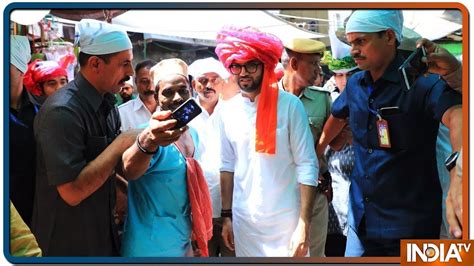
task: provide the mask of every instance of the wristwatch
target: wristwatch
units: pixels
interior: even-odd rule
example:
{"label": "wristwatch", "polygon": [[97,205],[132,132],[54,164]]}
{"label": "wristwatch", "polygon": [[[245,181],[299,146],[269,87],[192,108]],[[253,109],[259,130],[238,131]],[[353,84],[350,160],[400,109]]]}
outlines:
{"label": "wristwatch", "polygon": [[457,160],[459,156],[459,152],[454,152],[448,156],[445,161],[445,164],[446,168],[448,171],[449,172],[455,167],[456,163]]}

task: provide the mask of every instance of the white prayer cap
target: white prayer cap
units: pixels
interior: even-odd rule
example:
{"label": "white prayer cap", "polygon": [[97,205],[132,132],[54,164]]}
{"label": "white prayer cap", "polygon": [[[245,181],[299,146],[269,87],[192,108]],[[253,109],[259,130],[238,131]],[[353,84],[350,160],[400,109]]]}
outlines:
{"label": "white prayer cap", "polygon": [[189,81],[188,74],[188,67],[186,63],[182,60],[178,58],[173,58],[167,59],[162,60],[150,69],[150,73],[153,79],[154,86],[156,86],[159,82],[161,80],[165,77],[173,75],[180,75],[184,77]]}
{"label": "white prayer cap", "polygon": [[14,65],[17,68],[23,73],[25,73],[27,69],[28,64],[31,58],[31,51],[29,42],[27,37],[15,35],[11,35],[10,40],[11,41],[10,48],[11,46],[10,55],[10,63]]}
{"label": "white prayer cap", "polygon": [[210,57],[203,59],[199,59],[193,62],[189,67],[189,74],[193,76],[193,78],[196,78],[204,74],[209,73],[215,73],[219,75],[222,79],[224,79],[228,78],[229,74],[229,73],[224,67],[221,62],[211,57]]}
{"label": "white prayer cap", "polygon": [[133,76],[129,76],[129,79],[124,83],[129,84],[132,88],[136,85],[134,85]]}
{"label": "white prayer cap", "polygon": [[80,47],[81,52],[91,55],[101,55],[114,53],[132,49],[132,44],[126,32],[114,25],[91,19],[82,19],[76,26],[76,42]]}
{"label": "white prayer cap", "polygon": [[350,17],[347,23],[346,28],[346,33],[361,32],[370,32],[370,33],[383,31],[388,29],[392,29],[395,32],[397,41],[401,44],[402,37],[403,19],[403,15],[401,10],[356,10]]}

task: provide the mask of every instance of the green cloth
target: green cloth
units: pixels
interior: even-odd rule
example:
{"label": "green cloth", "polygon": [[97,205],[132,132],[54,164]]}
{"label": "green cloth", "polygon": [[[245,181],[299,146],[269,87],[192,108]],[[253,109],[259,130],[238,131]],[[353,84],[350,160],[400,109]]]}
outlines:
{"label": "green cloth", "polygon": [[450,43],[440,43],[439,45],[444,48],[448,50],[449,52],[455,56],[459,56],[462,55],[462,42],[454,42]]}
{"label": "green cloth", "polygon": [[[115,94],[114,95],[116,100],[115,105],[116,106],[118,107],[119,106],[122,104],[123,104],[123,100],[121,96],[117,93]],[[133,93],[131,99],[129,100],[132,100],[138,97],[139,96],[135,93]]]}
{"label": "green cloth", "polygon": [[[308,117],[311,131],[316,146],[322,133],[323,128],[325,123],[329,117],[331,113],[331,100],[329,92],[319,87],[314,86],[310,86],[305,88],[302,93],[300,99],[303,104]],[[327,169],[325,161],[320,159],[320,173],[324,173]]]}
{"label": "green cloth", "polygon": [[341,59],[337,59],[333,57],[330,51],[325,51],[323,59],[322,57],[321,63],[328,65],[328,67],[331,71],[346,70],[354,69],[357,65],[352,57],[353,56],[348,55]]}
{"label": "green cloth", "polygon": [[11,256],[20,257],[42,257],[42,252],[38,245],[36,239],[28,227],[23,220],[14,206],[10,200],[10,250]]}

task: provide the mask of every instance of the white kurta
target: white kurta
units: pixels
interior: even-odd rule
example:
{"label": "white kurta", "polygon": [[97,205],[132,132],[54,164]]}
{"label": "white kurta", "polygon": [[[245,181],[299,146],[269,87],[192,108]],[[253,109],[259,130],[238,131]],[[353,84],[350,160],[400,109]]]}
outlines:
{"label": "white kurta", "polygon": [[[198,132],[198,136],[200,141],[199,149],[200,157],[198,160],[204,173],[209,189],[211,197],[213,212],[213,218],[217,218],[220,217],[221,210],[220,173],[219,169],[220,161],[220,149],[218,116],[219,112],[220,102],[218,102],[211,116],[203,107],[202,109],[202,113],[192,120],[189,124],[189,126],[194,128]],[[195,99],[199,106],[199,99]]]}
{"label": "white kurta", "polygon": [[277,144],[275,156],[255,152],[255,133],[256,115],[258,96],[254,103],[239,94],[222,104],[220,116],[221,148],[221,171],[234,172],[233,204],[232,202],[234,239],[237,256],[289,256],[289,248],[290,240],[298,221],[300,210],[300,193],[299,184],[317,186],[317,176],[318,168],[313,140],[304,108],[300,100],[295,96],[280,90],[278,99]]}
{"label": "white kurta", "polygon": [[118,109],[120,115],[121,123],[121,130],[124,131],[137,128],[145,123],[149,122],[152,114],[146,107],[139,97],[136,98],[125,103],[119,106]]}

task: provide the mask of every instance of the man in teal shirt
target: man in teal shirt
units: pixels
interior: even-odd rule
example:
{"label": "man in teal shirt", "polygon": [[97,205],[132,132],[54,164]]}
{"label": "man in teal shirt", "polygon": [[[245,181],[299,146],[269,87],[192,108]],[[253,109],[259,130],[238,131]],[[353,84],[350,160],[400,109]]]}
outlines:
{"label": "man in teal shirt", "polygon": [[[321,135],[324,124],[329,116],[331,109],[331,100],[328,92],[319,87],[313,86],[314,82],[320,75],[320,61],[325,49],[324,43],[309,39],[294,39],[284,44],[285,48],[283,52],[281,60],[284,67],[284,75],[279,85],[283,89],[299,97],[303,104],[308,117],[311,130],[315,143],[317,143]],[[310,257],[323,257],[325,252],[324,248],[326,240],[328,219],[328,201],[329,197],[326,197],[324,192],[329,191],[330,183],[329,177],[325,181],[322,175],[328,173],[327,166],[323,158],[318,158],[320,166],[318,192],[315,199],[310,230]]]}

